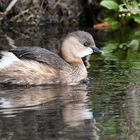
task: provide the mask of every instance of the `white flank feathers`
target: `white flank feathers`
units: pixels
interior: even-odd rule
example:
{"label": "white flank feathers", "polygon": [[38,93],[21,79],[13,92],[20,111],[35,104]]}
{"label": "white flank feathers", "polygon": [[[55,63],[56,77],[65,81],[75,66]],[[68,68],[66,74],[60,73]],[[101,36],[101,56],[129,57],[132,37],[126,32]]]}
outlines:
{"label": "white flank feathers", "polygon": [[19,59],[11,52],[1,52],[2,56],[2,58],[0,60],[0,69],[4,69],[11,66],[12,64],[18,61],[20,61],[20,59]]}

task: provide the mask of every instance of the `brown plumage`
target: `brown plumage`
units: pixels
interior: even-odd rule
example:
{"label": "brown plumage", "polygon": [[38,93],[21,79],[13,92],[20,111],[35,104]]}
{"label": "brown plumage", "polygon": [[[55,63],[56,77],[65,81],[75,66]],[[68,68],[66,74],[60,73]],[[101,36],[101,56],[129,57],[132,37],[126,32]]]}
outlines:
{"label": "brown plumage", "polygon": [[89,33],[82,31],[76,31],[67,35],[63,42],[62,41],[61,52],[61,57],[58,55],[43,48],[35,47],[24,47],[18,48],[11,50],[8,52],[0,52],[1,56],[0,63],[0,83],[8,84],[23,85],[31,85],[52,84],[78,84],[79,82],[87,78],[87,72],[86,67],[85,67],[81,58],[87,55],[94,53],[101,53],[101,52],[95,45],[94,41],[92,37]]}

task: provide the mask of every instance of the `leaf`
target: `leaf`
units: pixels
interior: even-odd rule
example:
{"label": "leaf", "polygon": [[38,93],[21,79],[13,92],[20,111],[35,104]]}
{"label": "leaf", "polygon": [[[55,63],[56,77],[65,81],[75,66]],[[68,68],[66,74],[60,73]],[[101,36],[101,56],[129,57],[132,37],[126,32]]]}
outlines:
{"label": "leaf", "polygon": [[121,49],[126,49],[124,48],[128,47],[127,43],[123,43],[119,45],[120,50]]}
{"label": "leaf", "polygon": [[140,23],[140,15],[138,13],[137,15],[133,15],[133,18],[135,22]]}
{"label": "leaf", "polygon": [[111,53],[112,52],[117,48],[118,44],[119,43],[113,42],[108,42],[108,44],[107,42],[103,48],[102,47],[103,51],[103,52],[107,53]]}
{"label": "leaf", "polygon": [[109,0],[102,0],[100,3],[100,5],[110,10],[115,10],[116,12],[119,8],[118,2],[117,4],[115,1]]}
{"label": "leaf", "polygon": [[125,4],[120,4],[119,7],[119,12],[128,12],[128,9],[127,9]]}
{"label": "leaf", "polygon": [[134,1],[129,4],[130,3],[125,3],[127,4],[127,8],[130,10],[140,10],[138,4],[136,0],[132,0]]}
{"label": "leaf", "polygon": [[137,51],[139,48],[139,41],[137,40],[133,40],[129,43],[128,48],[129,46],[132,50]]}

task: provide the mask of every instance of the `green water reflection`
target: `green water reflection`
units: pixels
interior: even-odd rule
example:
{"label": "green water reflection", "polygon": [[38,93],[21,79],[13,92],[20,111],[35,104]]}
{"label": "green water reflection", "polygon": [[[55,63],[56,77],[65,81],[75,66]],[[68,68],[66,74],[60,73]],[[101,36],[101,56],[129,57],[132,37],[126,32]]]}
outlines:
{"label": "green water reflection", "polygon": [[[92,58],[93,63],[90,68],[89,73],[93,78],[91,88],[91,90],[88,95],[89,95],[89,103],[97,122],[99,123],[101,140],[115,139],[123,140],[126,139],[130,140],[135,139],[140,139],[140,133],[139,135],[140,125],[140,104],[139,106],[140,98],[140,41],[140,32],[138,28],[136,31],[129,30],[119,36],[118,34],[102,44],[102,48],[105,53],[103,60],[100,58]],[[94,91],[92,90],[93,84],[95,88]]]}

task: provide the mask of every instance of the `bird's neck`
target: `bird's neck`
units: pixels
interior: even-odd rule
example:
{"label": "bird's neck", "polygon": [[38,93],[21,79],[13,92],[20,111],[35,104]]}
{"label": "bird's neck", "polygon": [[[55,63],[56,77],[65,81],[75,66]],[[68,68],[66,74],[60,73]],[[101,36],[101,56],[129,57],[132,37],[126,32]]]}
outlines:
{"label": "bird's neck", "polygon": [[83,62],[78,53],[79,53],[75,46],[79,46],[79,42],[77,41],[78,40],[72,37],[70,37],[66,39],[62,42],[61,50],[61,54],[63,59],[70,64],[74,66],[78,66],[83,64]]}
{"label": "bird's neck", "polygon": [[83,63],[79,65],[78,63],[78,65],[76,64],[71,65],[73,66],[73,70],[72,70],[70,75],[72,76],[73,81],[80,81],[87,78],[87,70],[84,64]]}
{"label": "bird's neck", "polygon": [[75,67],[80,67],[84,65],[83,61],[81,60],[83,59],[74,59],[70,61],[67,61],[69,64]]}

